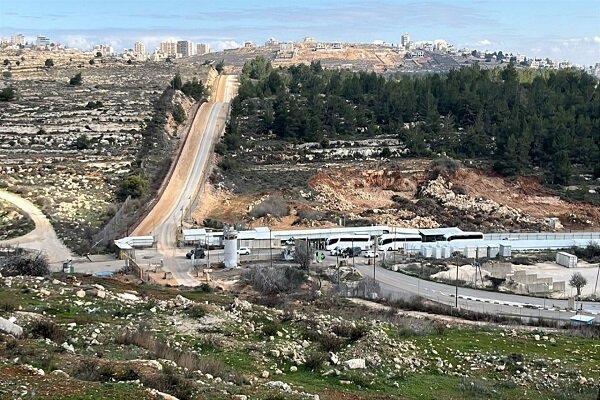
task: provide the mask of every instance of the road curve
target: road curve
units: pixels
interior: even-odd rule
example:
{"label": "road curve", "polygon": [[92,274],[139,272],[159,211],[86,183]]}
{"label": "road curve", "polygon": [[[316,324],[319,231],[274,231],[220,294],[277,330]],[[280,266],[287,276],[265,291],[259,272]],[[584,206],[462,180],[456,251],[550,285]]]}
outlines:
{"label": "road curve", "polygon": [[71,252],[58,237],[48,219],[39,208],[29,201],[15,194],[0,189],[0,198],[13,204],[27,214],[32,219],[35,224],[35,229],[27,234],[16,238],[0,241],[0,246],[18,246],[23,248],[41,251],[46,254],[50,263],[62,262],[73,257]]}
{"label": "road curve", "polygon": [[219,138],[224,129],[229,107],[229,103],[235,94],[237,77],[229,75],[219,77],[210,100],[202,105],[195,116],[190,128],[186,142],[172,175],[162,195],[149,213],[134,231],[132,235],[153,235],[156,241],[157,249],[161,254],[164,264],[164,270],[172,272],[173,276],[180,285],[193,286],[197,285],[197,281],[190,276],[190,262],[178,260],[175,255],[177,227],[182,224],[183,213],[189,206],[207,175],[212,152],[213,145]]}
{"label": "road curve", "polygon": [[[458,304],[460,308],[487,313],[498,313],[516,316],[559,319],[568,319],[576,313],[571,311],[566,311],[567,305],[567,300],[549,299],[466,288],[458,287]],[[375,278],[379,283],[384,294],[389,297],[395,295],[406,298],[417,295],[441,303],[454,306],[456,302],[455,287],[451,285],[421,279],[401,273],[382,268],[378,266],[375,270]],[[588,302],[577,302],[577,307],[595,314],[600,314],[600,303]],[[365,276],[373,276],[374,268],[370,266],[357,264],[355,267]]]}

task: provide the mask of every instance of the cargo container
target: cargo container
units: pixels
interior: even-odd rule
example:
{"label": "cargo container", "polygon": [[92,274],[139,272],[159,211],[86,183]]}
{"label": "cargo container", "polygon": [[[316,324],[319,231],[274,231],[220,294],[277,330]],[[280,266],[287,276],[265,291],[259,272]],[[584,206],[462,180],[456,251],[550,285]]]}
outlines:
{"label": "cargo container", "polygon": [[568,268],[574,268],[577,266],[577,262],[578,262],[577,256],[564,252],[557,252],[556,257],[556,263],[560,265],[564,266]]}

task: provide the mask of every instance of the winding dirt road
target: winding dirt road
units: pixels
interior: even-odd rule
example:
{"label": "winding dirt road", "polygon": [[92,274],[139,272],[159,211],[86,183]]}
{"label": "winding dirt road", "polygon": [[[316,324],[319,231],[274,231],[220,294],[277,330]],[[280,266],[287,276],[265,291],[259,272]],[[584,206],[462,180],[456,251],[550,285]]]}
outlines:
{"label": "winding dirt road", "polygon": [[46,254],[50,263],[62,262],[73,257],[71,252],[58,237],[49,221],[39,208],[29,201],[15,194],[0,189],[0,198],[13,204],[27,214],[35,222],[35,229],[27,234],[16,238],[0,241],[0,246],[18,246],[23,248],[37,250]]}
{"label": "winding dirt road", "polygon": [[182,223],[183,216],[201,186],[207,177],[213,146],[218,140],[224,129],[229,109],[229,103],[235,95],[237,87],[237,77],[232,75],[224,75],[219,77],[213,90],[214,96],[200,107],[194,118],[184,147],[170,179],[162,195],[149,213],[133,232],[133,236],[151,235],[155,237],[157,248],[164,260],[164,270],[172,272],[173,276],[180,285],[193,286],[197,285],[197,281],[190,276],[190,262],[179,260],[175,257],[177,227]]}

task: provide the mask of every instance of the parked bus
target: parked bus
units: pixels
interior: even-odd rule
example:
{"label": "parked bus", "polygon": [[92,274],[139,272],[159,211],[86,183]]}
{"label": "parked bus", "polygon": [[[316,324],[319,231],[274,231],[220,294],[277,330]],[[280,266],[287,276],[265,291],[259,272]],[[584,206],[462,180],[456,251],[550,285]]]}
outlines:
{"label": "parked bus", "polygon": [[444,235],[445,241],[455,244],[456,243],[483,241],[484,237],[483,233],[479,232],[463,232],[459,233],[451,233]]}
{"label": "parked bus", "polygon": [[348,248],[359,247],[363,250],[368,250],[372,247],[372,243],[370,235],[335,235],[327,238],[326,243],[325,250],[330,251],[336,249],[344,249]]}
{"label": "parked bus", "polygon": [[378,242],[378,250],[383,251],[388,251],[407,250],[408,247],[413,248],[419,248],[423,240],[419,234],[384,234],[379,237]]}

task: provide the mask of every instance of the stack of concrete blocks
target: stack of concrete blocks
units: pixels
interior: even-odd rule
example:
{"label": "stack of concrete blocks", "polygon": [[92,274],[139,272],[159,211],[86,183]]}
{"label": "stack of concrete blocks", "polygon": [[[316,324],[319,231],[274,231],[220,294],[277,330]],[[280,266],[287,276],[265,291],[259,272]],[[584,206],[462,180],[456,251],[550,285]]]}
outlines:
{"label": "stack of concrete blocks", "polygon": [[482,265],[482,269],[488,271],[492,277],[497,278],[501,278],[499,279],[506,278],[511,273],[512,267],[510,263],[498,262],[490,261],[492,262],[487,262]]}
{"label": "stack of concrete blocks", "polygon": [[552,291],[553,287],[553,282],[552,278],[537,278],[537,280],[532,283],[528,284],[527,287],[528,293],[533,294],[546,294]]}
{"label": "stack of concrete blocks", "polygon": [[564,281],[560,281],[556,282],[553,282],[552,286],[552,290],[556,292],[562,292],[564,293],[566,289],[566,282]]}

